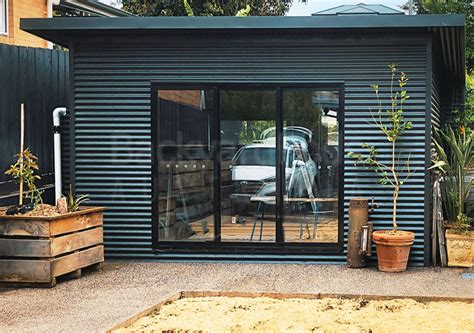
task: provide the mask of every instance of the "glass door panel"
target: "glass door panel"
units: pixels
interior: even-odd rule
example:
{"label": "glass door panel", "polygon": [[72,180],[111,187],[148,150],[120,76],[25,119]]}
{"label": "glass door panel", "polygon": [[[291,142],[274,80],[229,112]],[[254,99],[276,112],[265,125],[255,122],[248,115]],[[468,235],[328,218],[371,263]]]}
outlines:
{"label": "glass door panel", "polygon": [[283,226],[285,242],[299,242],[338,243],[338,207],[339,133],[338,117],[339,109],[339,90],[330,90],[308,89],[284,89],[282,95],[283,129],[283,148],[285,160],[285,179],[283,191],[284,197],[284,206]]}
{"label": "glass door panel", "polygon": [[158,241],[205,241],[214,240],[213,169],[212,158],[211,154],[213,145],[211,138],[214,99],[212,90],[160,90],[156,92],[158,116],[158,194],[159,198],[158,213]]}
{"label": "glass door panel", "polygon": [[221,241],[250,242],[275,242],[276,230],[275,199],[276,155],[275,125],[276,113],[276,94],[274,90],[220,90],[221,187]]}

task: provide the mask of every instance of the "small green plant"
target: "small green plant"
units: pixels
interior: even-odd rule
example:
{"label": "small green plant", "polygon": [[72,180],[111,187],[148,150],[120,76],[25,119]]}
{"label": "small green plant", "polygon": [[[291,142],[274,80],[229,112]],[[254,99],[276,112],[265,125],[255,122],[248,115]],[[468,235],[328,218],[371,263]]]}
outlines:
{"label": "small green plant", "polygon": [[470,229],[470,225],[472,221],[472,219],[465,214],[461,213],[457,216],[455,224],[450,225],[451,229],[452,232],[458,234],[469,234]]}
{"label": "small green plant", "polygon": [[[23,205],[23,197],[28,198],[33,205],[36,206],[43,203],[42,198],[42,192],[36,187],[36,181],[42,178],[35,173],[40,169],[37,163],[38,158],[27,148],[20,153],[16,155],[17,161],[6,170],[5,174],[10,176],[18,184],[20,184],[19,204]],[[24,195],[23,190],[23,185],[26,185],[28,191]]]}
{"label": "small green plant", "polygon": [[90,200],[89,195],[90,194],[78,195],[74,196],[72,190],[71,185],[68,194],[68,208],[69,212],[74,212],[78,210],[81,204],[85,202]]}
{"label": "small green plant", "polygon": [[[407,180],[411,176],[410,163],[410,153],[405,163],[400,160],[403,152],[402,149],[397,148],[397,141],[405,132],[413,127],[411,122],[405,120],[403,108],[405,103],[409,98],[405,89],[408,79],[404,72],[398,72],[396,65],[393,64],[389,65],[391,73],[390,96],[390,107],[384,110],[383,109],[379,93],[379,85],[376,84],[372,85],[378,102],[378,109],[376,113],[371,111],[373,122],[370,123],[379,128],[386,138],[391,144],[391,161],[387,163],[380,158],[376,147],[366,143],[362,144],[363,148],[367,149],[367,154],[349,152],[348,156],[355,159],[355,164],[361,163],[368,166],[372,169],[380,176],[379,183],[383,185],[387,185],[393,187],[393,229],[397,231],[397,205],[400,188]],[[398,90],[395,85],[395,80],[398,80]]]}

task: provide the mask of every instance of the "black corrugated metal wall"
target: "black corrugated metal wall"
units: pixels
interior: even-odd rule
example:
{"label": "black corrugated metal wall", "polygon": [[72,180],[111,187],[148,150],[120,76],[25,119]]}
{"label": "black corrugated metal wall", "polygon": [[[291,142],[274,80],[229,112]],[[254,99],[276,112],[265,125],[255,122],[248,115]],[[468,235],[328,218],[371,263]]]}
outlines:
{"label": "black corrugated metal wall", "polygon": [[53,181],[54,164],[53,155],[52,110],[58,106],[65,106],[67,102],[67,90],[69,79],[69,73],[68,52],[38,48],[30,48],[0,44],[0,183],[0,205],[16,203],[16,198],[9,195],[17,188],[4,173],[4,172],[13,161],[15,155],[19,153],[20,121],[20,104],[25,103],[25,147],[29,148],[39,159],[40,172],[43,178],[39,183],[49,188]]}
{"label": "black corrugated metal wall", "polygon": [[[105,216],[105,233],[106,255],[110,258],[158,258],[152,251],[151,224],[151,162],[150,81],[225,82],[251,82],[255,80],[271,82],[300,81],[345,82],[345,142],[344,153],[361,151],[361,143],[366,142],[378,146],[381,158],[389,160],[390,145],[376,128],[367,124],[371,119],[370,109],[376,111],[377,103],[370,84],[377,83],[381,86],[381,96],[384,107],[390,104],[388,90],[390,79],[388,64],[396,63],[410,78],[407,88],[411,97],[405,107],[406,116],[415,126],[403,140],[403,145],[411,154],[413,174],[401,191],[399,202],[398,217],[400,228],[416,232],[416,238],[411,254],[411,265],[424,264],[425,182],[425,164],[426,114],[431,108],[431,100],[427,101],[428,37],[415,38],[411,35],[386,36],[382,39],[365,35],[328,35],[324,36],[279,34],[247,38],[235,35],[202,38],[195,36],[181,40],[172,37],[140,40],[123,38],[114,45],[112,40],[75,44],[73,56],[74,88],[74,113],[75,185],[78,193],[90,193],[93,199],[92,204],[108,206]],[[376,183],[378,177],[361,166],[356,166],[346,157],[344,177],[345,233],[347,237],[347,208],[351,197],[375,197],[379,207],[374,216],[376,228],[391,226],[392,198],[390,190]],[[311,257],[315,262],[343,263],[346,255],[326,256]]]}

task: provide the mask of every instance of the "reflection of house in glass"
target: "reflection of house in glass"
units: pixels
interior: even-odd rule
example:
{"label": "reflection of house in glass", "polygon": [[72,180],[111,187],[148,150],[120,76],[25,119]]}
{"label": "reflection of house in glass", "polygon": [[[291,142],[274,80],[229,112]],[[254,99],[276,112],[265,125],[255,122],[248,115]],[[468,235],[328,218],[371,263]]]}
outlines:
{"label": "reflection of house in glass", "polygon": [[106,254],[115,258],[173,259],[178,258],[207,259],[309,260],[334,263],[345,263],[349,200],[354,197],[374,197],[379,207],[373,216],[376,229],[391,227],[392,196],[364,166],[355,166],[347,156],[348,151],[362,152],[361,143],[365,142],[378,147],[382,161],[390,159],[387,139],[370,125],[371,113],[379,108],[371,84],[379,83],[382,108],[390,106],[390,75],[387,64],[394,63],[409,76],[407,90],[410,97],[405,106],[405,116],[415,127],[400,143],[410,153],[413,174],[400,194],[398,213],[400,228],[417,233],[411,254],[411,263],[415,265],[429,264],[431,244],[430,148],[433,128],[439,128],[462,91],[464,83],[464,19],[457,15],[428,15],[406,16],[396,11],[361,16],[332,14],[309,17],[167,17],[145,18],[24,20],[22,26],[27,31],[68,47],[71,55],[71,144],[63,159],[70,164],[72,185],[81,193],[90,193],[94,204],[107,206],[104,229]]}

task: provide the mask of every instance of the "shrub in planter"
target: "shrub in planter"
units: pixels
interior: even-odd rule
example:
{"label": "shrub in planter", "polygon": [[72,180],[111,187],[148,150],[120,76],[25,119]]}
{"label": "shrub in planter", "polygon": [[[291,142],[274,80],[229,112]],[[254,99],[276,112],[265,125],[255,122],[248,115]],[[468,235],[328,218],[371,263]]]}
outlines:
{"label": "shrub in planter", "polygon": [[[26,194],[20,191],[19,205],[4,209],[0,208],[0,285],[29,285],[54,286],[56,282],[56,277],[68,274],[72,277],[80,277],[82,268],[89,267],[99,268],[104,259],[103,234],[103,207],[80,207],[81,203],[87,200],[87,195],[75,196],[71,193],[64,200],[66,209],[62,212],[55,206],[44,204],[41,198],[41,192],[35,187],[35,180],[40,178],[35,174],[38,169],[35,156],[26,150],[19,154],[18,161],[9,168],[7,174],[12,176],[20,185],[24,182],[28,190]],[[23,198],[28,198],[30,202],[23,204]]]}
{"label": "shrub in planter", "polygon": [[[36,180],[42,179],[37,173],[39,169],[37,162],[37,158],[28,148],[23,150],[16,156],[17,158],[16,162],[10,166],[8,170],[6,170],[5,174],[11,176],[13,180],[19,185],[19,199],[18,206],[12,207],[7,211],[7,215],[12,215],[20,213],[26,213],[32,210],[37,206],[43,204],[42,193],[36,186]],[[23,202],[25,197],[31,201],[24,206]],[[26,185],[28,191],[24,193],[24,185]]]}
{"label": "shrub in planter", "polygon": [[[19,186],[19,205],[7,208],[0,208],[0,284],[55,286],[56,282],[56,277],[68,274],[73,277],[80,277],[81,269],[87,267],[99,267],[104,260],[103,233],[103,207],[80,207],[81,203],[87,200],[87,195],[75,196],[70,192],[68,200],[62,199],[64,209],[43,203],[42,194],[34,182],[39,179],[37,159],[28,149],[23,149],[23,124],[22,127],[20,151],[15,161],[6,172]],[[23,106],[21,118],[23,120]],[[25,204],[24,199],[30,201]]]}
{"label": "shrub in planter", "polygon": [[372,112],[372,125],[377,126],[391,145],[391,157],[388,162],[379,157],[376,147],[365,143],[361,146],[367,149],[367,154],[350,152],[348,157],[355,158],[355,164],[366,165],[380,176],[379,184],[390,186],[393,190],[393,213],[392,217],[393,229],[374,231],[372,237],[376,245],[379,270],[389,272],[400,272],[406,270],[411,246],[414,240],[414,233],[407,231],[399,230],[397,224],[397,206],[400,189],[410,176],[410,158],[408,157],[404,163],[400,159],[403,153],[401,148],[397,147],[398,141],[405,131],[412,128],[412,123],[404,119],[403,107],[405,102],[409,97],[405,88],[408,79],[405,73],[398,71],[395,64],[389,65],[391,73],[390,100],[390,107],[384,110],[380,98],[378,84],[372,85],[378,102],[378,112]]}
{"label": "shrub in planter", "polygon": [[443,211],[447,226],[446,235],[446,242],[448,258],[448,266],[472,267],[474,259],[474,233],[471,226],[472,219],[466,215],[468,203],[469,194],[473,184],[473,179],[467,181],[467,174],[474,161],[474,132],[468,127],[462,124],[455,126],[450,126],[435,135],[435,145],[437,157],[432,168],[437,168],[442,174],[441,188],[443,207]]}

